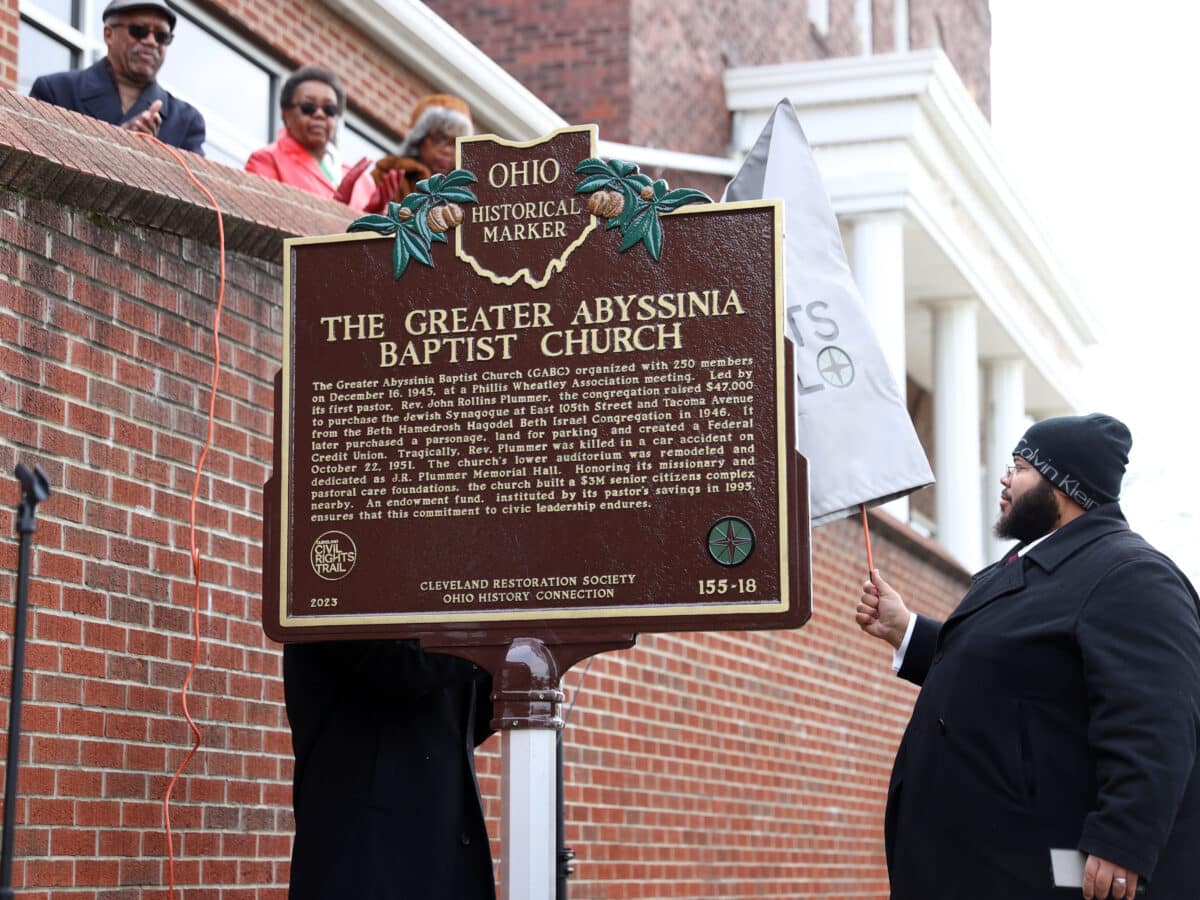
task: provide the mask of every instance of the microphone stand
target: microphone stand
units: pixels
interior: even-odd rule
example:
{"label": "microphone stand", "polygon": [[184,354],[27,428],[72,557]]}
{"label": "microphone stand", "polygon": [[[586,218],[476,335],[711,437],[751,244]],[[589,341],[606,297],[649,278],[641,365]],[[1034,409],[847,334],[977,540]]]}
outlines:
{"label": "microphone stand", "polygon": [[12,870],[19,759],[28,594],[29,559],[31,536],[36,530],[36,505],[49,497],[51,492],[48,479],[38,465],[32,472],[23,464],[18,463],[14,472],[22,486],[22,497],[17,509],[16,527],[19,538],[18,573],[13,640],[13,660],[11,672],[11,691],[4,801],[3,844],[0,853],[0,900],[13,900]]}

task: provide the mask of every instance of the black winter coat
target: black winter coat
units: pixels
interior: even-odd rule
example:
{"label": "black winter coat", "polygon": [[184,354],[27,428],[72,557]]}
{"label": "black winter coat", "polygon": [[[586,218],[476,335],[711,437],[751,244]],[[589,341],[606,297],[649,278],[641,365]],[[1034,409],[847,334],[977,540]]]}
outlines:
{"label": "black winter coat", "polygon": [[923,686],[898,752],[889,789],[886,837],[893,900],[1062,900],[1073,894],[1051,886],[1048,848],[1078,848],[1133,870],[1148,881],[1147,900],[1195,900],[1200,897],[1200,770],[1196,759],[1200,728],[1200,608],[1195,590],[1174,564],[1130,530],[1116,503],[1094,509],[1063,527],[1011,564],[998,563],[978,573],[963,600],[944,624],[920,618],[899,674]]}
{"label": "black winter coat", "polygon": [[490,847],[474,770],[474,747],[489,735],[491,676],[464,659],[422,652],[417,642],[371,640],[286,645],[284,649],[285,694],[296,759],[293,802],[296,822],[289,900],[495,900]]}
{"label": "black winter coat", "polygon": [[163,143],[203,155],[202,147],[206,136],[205,120],[198,110],[168,92],[155,82],[146,86],[137,100],[127,113],[122,112],[119,93],[106,58],[85,69],[55,73],[37,78],[31,87],[30,96],[117,126],[141,114],[156,100],[162,100],[161,123],[157,136]]}

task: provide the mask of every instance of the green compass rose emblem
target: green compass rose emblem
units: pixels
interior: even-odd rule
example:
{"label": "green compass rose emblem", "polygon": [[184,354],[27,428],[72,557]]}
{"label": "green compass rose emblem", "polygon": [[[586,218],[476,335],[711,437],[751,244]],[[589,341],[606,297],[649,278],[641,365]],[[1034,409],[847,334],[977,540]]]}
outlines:
{"label": "green compass rose emblem", "polygon": [[739,565],[749,558],[755,548],[755,540],[752,528],[746,521],[738,517],[726,516],[717,521],[708,532],[707,545],[710,556],[720,565],[730,567]]}
{"label": "green compass rose emblem", "polygon": [[820,375],[826,382],[835,387],[842,388],[847,387],[854,381],[855,369],[852,361],[846,352],[840,348],[832,345],[824,348],[819,352],[816,361]]}

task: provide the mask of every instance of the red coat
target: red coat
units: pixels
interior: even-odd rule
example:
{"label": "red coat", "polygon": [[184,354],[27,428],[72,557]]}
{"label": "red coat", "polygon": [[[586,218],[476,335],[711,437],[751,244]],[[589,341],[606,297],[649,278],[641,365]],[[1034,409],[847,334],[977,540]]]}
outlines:
{"label": "red coat", "polygon": [[[296,187],[331,200],[337,186],[331,182],[309,151],[283,130],[275,142],[254,152],[249,158],[245,166],[246,171]],[[375,185],[369,173],[364,173],[356,182],[348,205],[360,211],[366,209],[375,193]],[[343,166],[343,175],[350,170],[350,166]]]}

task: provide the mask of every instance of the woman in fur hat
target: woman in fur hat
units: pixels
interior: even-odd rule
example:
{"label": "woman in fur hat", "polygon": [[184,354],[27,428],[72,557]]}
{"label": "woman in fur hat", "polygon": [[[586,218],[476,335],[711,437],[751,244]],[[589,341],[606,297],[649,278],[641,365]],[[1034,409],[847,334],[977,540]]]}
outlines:
{"label": "woman in fur hat", "polygon": [[[409,131],[398,155],[390,155],[380,159],[371,175],[382,189],[397,184],[391,200],[398,202],[415,189],[416,183],[437,173],[447,173],[455,167],[455,137],[473,134],[474,129],[468,105],[458,97],[446,94],[434,94],[421,99],[413,109]],[[396,181],[394,172],[402,176]]]}

